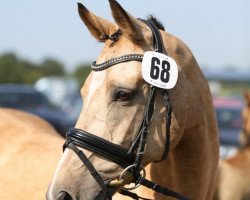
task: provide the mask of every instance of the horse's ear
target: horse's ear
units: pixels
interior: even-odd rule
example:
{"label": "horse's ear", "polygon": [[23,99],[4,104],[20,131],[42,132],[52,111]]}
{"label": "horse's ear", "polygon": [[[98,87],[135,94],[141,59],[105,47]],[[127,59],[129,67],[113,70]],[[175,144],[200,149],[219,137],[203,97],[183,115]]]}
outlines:
{"label": "horse's ear", "polygon": [[91,12],[83,5],[80,3],[78,3],[78,11],[81,18],[84,23],[87,27],[91,34],[99,41],[103,42],[105,39],[105,35],[110,35],[117,31],[118,27],[114,24],[102,18],[95,15]]}
{"label": "horse's ear", "polygon": [[122,8],[122,6],[115,0],[109,0],[110,5],[113,17],[118,25],[123,31],[124,32],[128,33],[129,36],[135,41],[139,42],[143,40],[143,34],[147,29],[142,22],[135,18]]}
{"label": "horse's ear", "polygon": [[244,93],[245,102],[248,107],[250,107],[250,91],[249,90],[245,90]]}

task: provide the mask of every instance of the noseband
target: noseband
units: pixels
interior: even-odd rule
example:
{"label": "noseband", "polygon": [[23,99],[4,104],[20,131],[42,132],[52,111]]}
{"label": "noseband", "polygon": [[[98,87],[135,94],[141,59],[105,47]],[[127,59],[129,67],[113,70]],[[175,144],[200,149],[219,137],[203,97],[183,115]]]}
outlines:
{"label": "noseband", "polygon": [[[171,196],[181,200],[187,200],[189,199],[180,194],[158,185],[144,178],[144,177],[141,173],[142,166],[141,165],[143,155],[149,130],[148,130],[154,110],[155,99],[156,93],[158,88],[150,84],[150,90],[143,116],[138,132],[129,149],[123,147],[103,139],[85,131],[74,128],[70,129],[67,135],[66,141],[63,147],[72,149],[85,165],[102,189],[106,199],[111,200],[112,198],[103,180],[85,154],[76,147],[81,147],[92,152],[113,162],[125,169],[125,171],[128,170],[133,174],[135,182],[135,187],[142,185],[167,196]],[[166,110],[166,141],[164,151],[161,159],[154,162],[159,162],[165,159],[168,153],[170,144],[170,132],[171,120],[172,106],[169,95],[167,90],[163,90],[163,99]],[[104,62],[100,64],[92,63],[92,70],[97,71],[104,70],[114,65],[125,62],[132,61],[137,61],[141,62],[143,58],[143,54],[130,54],[118,57],[117,57]],[[163,51],[162,39],[159,31],[155,24],[150,21],[139,19],[143,22],[150,28],[153,34],[153,38],[156,52],[162,53]],[[120,192],[121,194],[132,197],[134,199],[142,198],[124,188]]]}

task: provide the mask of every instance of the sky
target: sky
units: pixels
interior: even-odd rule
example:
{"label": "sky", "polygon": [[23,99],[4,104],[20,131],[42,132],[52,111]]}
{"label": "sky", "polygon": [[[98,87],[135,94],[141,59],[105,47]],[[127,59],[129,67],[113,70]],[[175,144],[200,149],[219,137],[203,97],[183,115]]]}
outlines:
{"label": "sky", "polygon": [[[95,40],[90,34],[78,16],[77,7],[77,2],[83,3],[86,7],[97,15],[109,20],[113,21],[111,14],[109,5],[107,0],[81,0],[77,1],[67,0],[27,0],[19,1],[15,0],[9,1],[5,0],[1,0],[0,5],[0,54],[7,52],[15,52],[20,58],[29,59],[35,62],[39,62],[48,57],[55,58],[62,62],[66,66],[67,70],[72,71],[74,67],[81,63],[90,63],[98,57],[103,45]],[[211,0],[207,1],[199,0],[176,0],[172,1],[166,0],[117,0],[129,13],[136,17],[144,18],[149,14],[153,14],[162,21],[165,26],[166,31],[178,37],[187,44],[194,54],[198,62],[202,68],[220,69],[226,66],[233,66],[240,70],[250,70],[250,0]]]}

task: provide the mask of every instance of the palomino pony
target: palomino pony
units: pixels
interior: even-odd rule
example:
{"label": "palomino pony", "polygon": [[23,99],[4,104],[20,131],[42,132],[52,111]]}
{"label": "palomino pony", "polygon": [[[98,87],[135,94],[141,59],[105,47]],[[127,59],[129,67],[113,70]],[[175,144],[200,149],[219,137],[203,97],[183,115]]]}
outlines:
{"label": "palomino pony", "polygon": [[45,199],[47,187],[55,170],[57,162],[61,154],[60,149],[64,139],[55,131],[53,127],[43,120],[30,114],[15,110],[0,108],[0,133],[1,137],[0,144],[0,191],[0,199],[9,200],[17,199],[20,200],[34,199],[39,200]]}
{"label": "palomino pony", "polygon": [[[152,16],[149,21],[137,19],[124,10],[118,2],[114,0],[109,1],[116,25],[93,14],[79,2],[78,7],[80,16],[90,32],[97,40],[104,43],[104,48],[97,60],[92,65],[93,70],[87,79],[81,91],[85,103],[75,128],[69,131],[64,148],[64,152],[47,193],[47,200],[78,199],[90,200],[97,199],[109,199],[118,191],[130,196],[135,196],[122,187],[126,183],[135,182],[136,186],[143,185],[150,188],[156,192],[144,192],[149,189],[138,189],[137,194],[148,198],[163,199],[175,198],[202,200],[211,199],[214,189],[219,153],[218,133],[212,100],[208,84],[193,55],[186,45],[177,38],[164,31],[164,27]],[[142,62],[148,64],[144,59],[147,51],[155,51],[157,56],[151,59],[152,77],[158,80],[160,74],[163,82],[176,75],[170,74],[171,69],[168,58],[162,62],[162,69],[159,68],[161,58],[167,54],[175,60],[178,66],[178,80],[176,86],[167,91],[145,81],[142,75]],[[144,171],[148,173],[144,179],[143,167],[152,162],[156,162]],[[167,197],[157,192],[173,196]],[[116,199],[122,199],[121,195]],[[170,105],[172,104],[173,112]]]}
{"label": "palomino pony", "polygon": [[225,160],[221,160],[219,164],[218,183],[218,187],[216,193],[216,199],[225,200],[250,200],[250,92],[245,92],[245,106],[242,112],[243,124],[243,130],[241,134],[241,138],[243,146],[238,150],[234,156]]}

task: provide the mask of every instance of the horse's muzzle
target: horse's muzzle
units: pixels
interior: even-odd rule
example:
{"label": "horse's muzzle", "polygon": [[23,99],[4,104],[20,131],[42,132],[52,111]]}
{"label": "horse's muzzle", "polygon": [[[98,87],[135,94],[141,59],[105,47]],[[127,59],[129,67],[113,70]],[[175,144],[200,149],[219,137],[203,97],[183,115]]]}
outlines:
{"label": "horse's muzzle", "polygon": [[[62,192],[59,192],[55,199],[53,198],[53,200],[67,200],[73,200],[73,199],[70,194],[64,191],[60,191]],[[49,198],[47,193],[46,195],[46,200],[51,200],[52,200],[52,199]]]}
{"label": "horse's muzzle", "polygon": [[73,198],[69,195],[71,194],[66,193],[68,192],[63,191],[59,193],[56,199],[57,200],[73,200]]}

